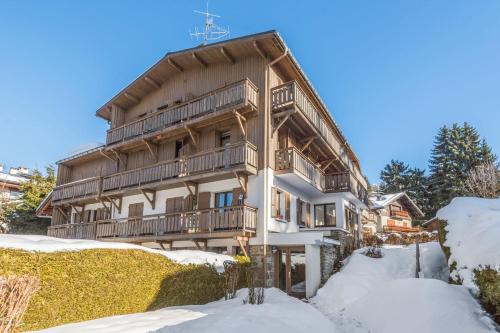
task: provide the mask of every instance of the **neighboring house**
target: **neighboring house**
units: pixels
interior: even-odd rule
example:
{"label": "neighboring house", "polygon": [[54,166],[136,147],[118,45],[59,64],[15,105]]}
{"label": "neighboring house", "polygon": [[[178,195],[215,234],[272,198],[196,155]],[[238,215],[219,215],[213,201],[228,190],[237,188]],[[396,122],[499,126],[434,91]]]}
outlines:
{"label": "neighboring house", "polygon": [[356,156],[315,90],[277,32],[271,31],[176,52],[169,53],[99,109],[96,115],[109,123],[105,145],[58,161],[57,185],[52,194],[53,214],[49,235],[66,238],[81,238],[140,243],[148,246],[169,249],[197,248],[220,252],[249,254],[257,264],[259,281],[266,286],[277,286],[293,295],[310,297],[331,274],[336,260],[359,243],[361,232],[361,211],[367,208],[367,185]]}
{"label": "neighboring house", "polygon": [[0,164],[0,202],[17,202],[21,199],[21,195],[20,188],[21,184],[29,179],[29,169],[24,167],[14,168],[10,168],[8,173],[4,171],[4,166]]}
{"label": "neighboring house", "polygon": [[439,233],[440,225],[440,220],[436,217],[434,217],[426,221],[421,224],[422,228],[429,232],[438,231]]}
{"label": "neighboring house", "polygon": [[424,214],[413,200],[404,192],[389,194],[381,194],[369,197],[370,208],[370,212],[374,213],[375,221],[370,223],[371,230],[378,232],[417,232],[421,229],[412,226],[412,220],[423,218]]}

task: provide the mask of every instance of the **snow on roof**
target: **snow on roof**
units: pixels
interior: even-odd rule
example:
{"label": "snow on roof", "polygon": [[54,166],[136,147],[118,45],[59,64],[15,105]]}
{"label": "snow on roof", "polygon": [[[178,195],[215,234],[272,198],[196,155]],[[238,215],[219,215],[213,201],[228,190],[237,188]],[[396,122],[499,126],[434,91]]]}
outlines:
{"label": "snow on roof", "polygon": [[473,279],[473,270],[481,265],[484,267],[486,265],[500,269],[500,248],[499,244],[500,234],[500,199],[489,199],[466,197],[459,197],[453,199],[450,204],[440,209],[436,215],[439,219],[448,221],[445,228],[447,232],[445,245],[450,247],[451,255],[449,259],[449,265],[456,260],[457,266],[456,277],[463,279],[463,284],[473,289],[476,289]]}
{"label": "snow on roof", "polygon": [[103,242],[92,240],[63,239],[45,236],[35,235],[22,235],[0,234],[0,248],[10,248],[28,251],[53,252],[66,251],[78,251],[88,249],[135,249],[163,255],[175,262],[183,265],[194,264],[198,265],[207,264],[214,265],[218,271],[223,271],[223,265],[224,261],[236,261],[233,257],[227,255],[195,250],[163,251],[149,248],[133,244],[114,242]]}
{"label": "snow on roof", "polygon": [[369,197],[369,200],[373,209],[381,209],[385,207],[391,203],[399,199],[403,199],[413,210],[415,215],[423,218],[424,214],[415,202],[404,192],[397,192],[399,193],[386,194],[376,195]]}
{"label": "snow on roof", "polygon": [[29,179],[25,176],[19,175],[14,175],[2,172],[0,172],[0,182],[4,183],[19,184],[28,180]]}

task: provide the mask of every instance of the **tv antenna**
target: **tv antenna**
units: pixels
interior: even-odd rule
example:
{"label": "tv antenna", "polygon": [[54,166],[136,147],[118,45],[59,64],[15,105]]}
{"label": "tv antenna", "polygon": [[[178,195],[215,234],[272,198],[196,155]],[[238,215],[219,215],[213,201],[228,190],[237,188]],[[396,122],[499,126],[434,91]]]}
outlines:
{"label": "tv antenna", "polygon": [[190,36],[196,38],[196,39],[203,38],[203,45],[206,45],[209,41],[216,40],[223,38],[230,35],[229,28],[223,28],[219,26],[214,23],[214,18],[220,18],[221,16],[215,14],[211,14],[208,10],[208,0],[206,6],[206,11],[202,11],[194,10],[195,13],[201,14],[205,16],[205,26],[203,31],[198,31],[196,26],[194,32],[190,32]]}

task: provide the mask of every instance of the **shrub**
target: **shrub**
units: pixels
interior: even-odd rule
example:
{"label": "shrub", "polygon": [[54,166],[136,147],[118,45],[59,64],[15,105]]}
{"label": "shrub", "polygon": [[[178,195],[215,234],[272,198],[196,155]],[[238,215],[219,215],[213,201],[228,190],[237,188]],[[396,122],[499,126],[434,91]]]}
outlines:
{"label": "shrub", "polygon": [[500,272],[488,266],[482,269],[474,269],[474,283],[478,286],[479,290],[479,299],[482,305],[486,311],[493,315],[494,319],[498,325],[500,322]]}
{"label": "shrub", "polygon": [[382,252],[380,248],[379,247],[371,246],[372,247],[368,247],[363,254],[369,257],[374,258],[382,258]]}
{"label": "shrub", "polygon": [[40,289],[32,298],[25,315],[23,330],[36,330],[67,323],[94,319],[107,316],[147,311],[175,305],[203,304],[223,297],[222,277],[213,267],[205,265],[182,265],[174,263],[161,255],[138,250],[93,249],[74,252],[36,253],[6,249],[0,249],[0,275],[28,275],[36,277],[40,280]]}

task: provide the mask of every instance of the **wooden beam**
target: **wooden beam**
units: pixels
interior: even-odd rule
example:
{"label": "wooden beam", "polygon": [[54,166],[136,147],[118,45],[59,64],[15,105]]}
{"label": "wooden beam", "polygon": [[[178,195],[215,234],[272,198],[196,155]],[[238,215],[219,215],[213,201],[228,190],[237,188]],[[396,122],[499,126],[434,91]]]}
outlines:
{"label": "wooden beam", "polygon": [[208,65],[199,55],[194,52],[192,52],[192,58],[202,66],[202,67],[207,68],[208,66]]}
{"label": "wooden beam", "polygon": [[228,62],[232,64],[235,64],[235,60],[233,56],[231,54],[226,48],[222,47],[221,46],[220,51],[221,53]]}
{"label": "wooden beam", "polygon": [[[207,239],[201,239],[203,240],[197,239],[192,239],[192,240],[195,244],[198,250],[206,250],[207,248]],[[203,249],[199,244],[199,242],[203,243]]]}
{"label": "wooden beam", "polygon": [[[184,185],[192,196],[196,195],[196,190],[197,184],[193,182],[189,182],[183,182]],[[194,187],[194,189],[191,189],[191,187]]]}
{"label": "wooden beam", "polygon": [[158,145],[155,144],[147,140],[143,139],[142,141],[144,142],[148,149],[148,150],[155,161],[158,161]]}
{"label": "wooden beam", "polygon": [[240,129],[244,137],[246,137],[246,130],[244,124],[243,126],[243,121],[247,122],[246,121],[246,117],[245,119],[238,111],[234,110],[233,112],[235,115]]}
{"label": "wooden beam", "polygon": [[168,64],[169,64],[175,69],[179,72],[184,72],[184,68],[179,65],[173,60],[171,58],[167,58],[167,60]]}
{"label": "wooden beam", "polygon": [[267,56],[257,41],[254,41],[253,44],[254,47],[258,53],[262,58],[267,60]]}
{"label": "wooden beam", "polygon": [[233,172],[233,173],[235,177],[238,181],[245,194],[247,193],[247,187],[248,179],[246,175],[240,175],[238,172],[234,171]]}
{"label": "wooden beam", "polygon": [[[160,245],[160,247],[163,249],[161,250],[168,251],[166,250],[171,251],[172,249],[172,241],[163,242],[159,241],[156,242]],[[167,244],[168,248],[166,249],[164,245],[165,244]]]}
{"label": "wooden beam", "polygon": [[[156,190],[146,189],[140,189],[141,193],[143,194],[146,199],[150,204],[153,210],[155,209],[156,194]],[[150,194],[151,196],[151,197],[149,196]]]}
{"label": "wooden beam", "polygon": [[126,93],[125,91],[124,96],[127,98],[132,101],[136,103],[139,103],[140,101],[141,100],[137,97],[127,92]]}
{"label": "wooden beam", "polygon": [[190,137],[194,145],[197,146],[198,144],[198,140],[199,136],[197,132],[193,130],[186,125],[183,127],[187,130]]}
{"label": "wooden beam", "polygon": [[248,257],[248,254],[246,250],[246,246],[244,245],[242,240],[241,239],[237,239],[238,242],[241,249],[245,256],[246,257]]}
{"label": "wooden beam", "polygon": [[56,208],[65,219],[66,220],[68,220],[68,216],[61,207],[57,206]]}
{"label": "wooden beam", "polygon": [[103,150],[104,149],[99,149],[99,153],[105,157],[115,162],[118,160],[106,154]]}
{"label": "wooden beam", "polygon": [[333,159],[329,161],[326,165],[322,167],[322,170],[323,172],[326,171],[327,168],[334,163],[335,160]]}
{"label": "wooden beam", "polygon": [[145,76],[144,79],[146,82],[155,88],[158,89],[161,87],[161,84],[157,82],[153,79],[148,76]]}
{"label": "wooden beam", "polygon": [[283,111],[276,113],[275,112],[272,116],[274,119],[283,117],[287,115],[290,115],[296,112],[298,112],[294,109],[291,109]]}
{"label": "wooden beam", "polygon": [[284,115],[285,115],[275,128],[273,129],[272,136],[274,136],[274,135],[279,129],[289,118],[292,114],[296,112],[296,109],[295,109],[287,111]]}
{"label": "wooden beam", "polygon": [[[122,197],[115,197],[117,198],[110,197],[106,197],[110,202],[118,211],[118,213],[121,213],[122,205]],[[115,199],[118,200],[118,204],[114,201]]]}
{"label": "wooden beam", "polygon": [[301,152],[304,152],[311,144],[316,138],[317,137],[312,137],[310,138],[309,138],[305,144],[301,149]]}

